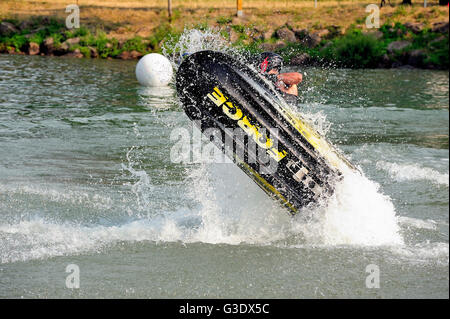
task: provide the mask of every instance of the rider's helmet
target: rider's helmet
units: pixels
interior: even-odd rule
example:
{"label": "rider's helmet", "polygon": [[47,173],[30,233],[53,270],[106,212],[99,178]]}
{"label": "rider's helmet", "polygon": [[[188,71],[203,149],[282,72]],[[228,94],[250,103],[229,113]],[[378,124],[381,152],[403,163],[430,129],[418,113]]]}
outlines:
{"label": "rider's helmet", "polygon": [[278,54],[271,52],[264,52],[260,54],[257,67],[259,72],[265,74],[263,73],[267,73],[273,69],[277,70],[279,73],[283,65],[283,58]]}

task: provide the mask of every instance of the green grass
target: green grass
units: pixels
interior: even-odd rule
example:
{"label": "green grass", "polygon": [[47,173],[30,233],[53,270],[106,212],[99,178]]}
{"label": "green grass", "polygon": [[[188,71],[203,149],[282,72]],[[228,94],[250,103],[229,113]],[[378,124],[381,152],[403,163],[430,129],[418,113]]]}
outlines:
{"label": "green grass", "polygon": [[397,7],[392,16],[395,17],[402,16],[406,16],[408,13],[406,6],[402,5],[401,5]]}
{"label": "green grass", "polygon": [[245,33],[245,26],[241,25],[233,25],[231,26],[234,31],[238,33],[242,33],[241,34]]}
{"label": "green grass", "polygon": [[220,17],[219,17],[216,22],[220,25],[224,25],[228,24],[232,22],[232,18],[231,17],[227,17],[224,16]]}
{"label": "green grass", "polygon": [[428,56],[425,61],[425,63],[431,63],[442,68],[448,69],[449,67],[449,54],[448,50],[449,46],[449,41],[448,37],[442,41],[436,43],[431,45],[432,49],[431,53]]}

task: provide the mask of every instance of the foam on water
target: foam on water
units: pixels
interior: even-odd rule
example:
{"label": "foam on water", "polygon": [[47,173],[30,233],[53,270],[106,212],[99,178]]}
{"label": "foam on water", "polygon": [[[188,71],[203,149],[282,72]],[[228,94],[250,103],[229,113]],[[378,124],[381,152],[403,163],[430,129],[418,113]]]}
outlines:
{"label": "foam on water", "polygon": [[174,240],[173,235],[178,231],[171,229],[172,221],[159,218],[151,220],[143,220],[134,221],[118,226],[84,226],[72,223],[66,223],[60,224],[40,218],[33,218],[35,219],[26,220],[13,224],[4,224],[0,225],[0,237],[1,241],[0,250],[0,257],[1,263],[38,259],[57,256],[68,255],[90,252],[98,252],[115,243],[123,241],[169,241]]}
{"label": "foam on water", "polygon": [[[135,170],[135,166],[139,164],[141,160],[139,157],[135,158],[132,157],[133,152],[135,149],[135,145],[127,151],[126,156],[127,164],[122,163],[121,165],[123,170],[128,171],[136,179],[134,183],[125,183],[125,185],[130,186],[132,192],[136,197],[137,207],[139,211],[145,211],[149,205],[152,192],[153,188],[150,182],[150,178],[146,172],[142,170],[136,169]],[[137,136],[141,136],[138,130],[135,125],[134,132]],[[132,212],[129,211],[128,214],[132,216]],[[141,215],[138,217],[142,217]]]}
{"label": "foam on water", "polygon": [[402,215],[399,219],[400,224],[417,228],[418,229],[425,229],[434,230],[438,227],[436,221],[429,219],[430,220],[425,220],[403,216]]}
{"label": "foam on water", "polygon": [[4,184],[0,184],[0,193],[6,194],[29,195],[37,196],[45,200],[53,202],[89,206],[99,209],[111,209],[113,201],[110,197],[99,194],[93,194],[86,191],[79,191],[67,189],[60,189],[54,188],[44,185],[12,184],[13,185]]}
{"label": "foam on water", "polygon": [[431,168],[425,167],[418,164],[391,163],[383,161],[377,162],[377,168],[385,170],[391,175],[391,177],[398,181],[428,180],[436,184],[441,185],[449,186],[449,173],[441,173]]}
{"label": "foam on water", "polygon": [[291,221],[288,215],[283,211],[238,168],[233,164],[203,164],[191,171],[190,177],[193,187],[189,195],[199,203],[199,214],[202,220],[201,226],[190,240],[212,243],[220,243],[237,244],[241,243],[264,244],[284,238]]}
{"label": "foam on water", "polygon": [[445,265],[449,265],[449,244],[440,242],[425,242],[412,245],[394,246],[388,248],[394,255],[400,259],[392,261],[397,263],[405,261],[409,263],[416,264],[426,264],[432,261],[438,264]]}
{"label": "foam on water", "polygon": [[213,243],[239,244],[243,242],[250,243],[267,244],[294,237],[296,241],[315,245],[320,244],[333,246],[340,245],[378,246],[383,245],[402,245],[403,241],[394,207],[389,197],[380,193],[378,184],[357,173],[350,171],[346,172],[343,181],[337,184],[335,192],[326,205],[313,209],[305,209],[296,218],[292,218],[272,200],[238,168],[233,164],[203,164],[191,170],[189,182],[192,186],[189,196],[198,203],[201,226],[189,240]]}

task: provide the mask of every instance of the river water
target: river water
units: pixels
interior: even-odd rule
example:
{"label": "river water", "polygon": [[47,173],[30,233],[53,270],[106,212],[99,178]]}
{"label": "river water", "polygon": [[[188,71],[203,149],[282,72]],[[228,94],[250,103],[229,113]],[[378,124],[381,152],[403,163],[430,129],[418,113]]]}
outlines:
{"label": "river water", "polygon": [[[299,108],[365,175],[346,177],[327,206],[311,213],[309,219],[302,216],[292,218],[275,204],[233,164],[195,163],[186,164],[170,162],[170,151],[175,142],[170,137],[173,130],[182,127],[196,135],[177,101],[174,88],[145,89],[139,86],[134,75],[135,62],[0,55],[0,297],[14,298],[71,297],[182,298],[215,297],[246,298],[430,298],[449,298],[449,72],[414,70],[372,70],[306,69]],[[79,267],[80,289],[66,288],[66,267],[71,264]],[[379,289],[375,278],[366,285],[367,276],[379,274]]]}

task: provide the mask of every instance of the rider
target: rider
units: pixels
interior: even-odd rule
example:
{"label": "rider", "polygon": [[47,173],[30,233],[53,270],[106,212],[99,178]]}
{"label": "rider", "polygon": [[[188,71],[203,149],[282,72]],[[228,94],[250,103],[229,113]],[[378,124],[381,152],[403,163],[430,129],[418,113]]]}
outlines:
{"label": "rider", "polygon": [[283,65],[283,58],[279,55],[275,53],[271,52],[263,52],[258,59],[259,63],[258,70],[265,76],[273,82],[276,88],[277,88],[283,93],[283,97],[289,102],[296,103],[298,94],[298,90],[297,85],[302,82],[303,77],[301,73],[296,72],[284,73],[280,73],[281,69]]}

